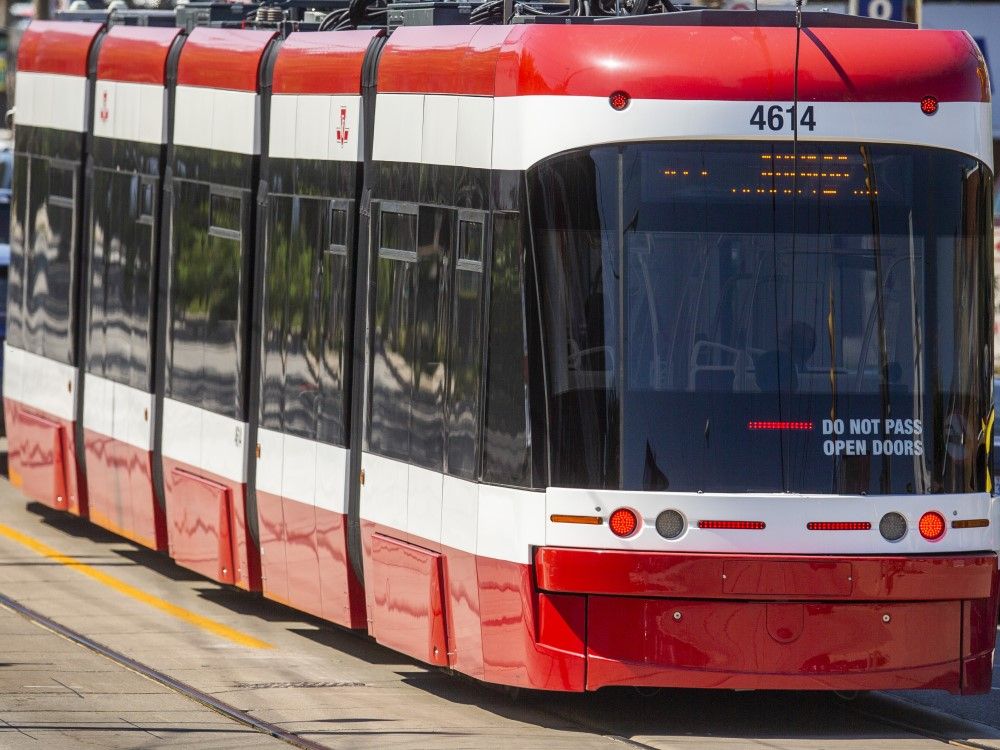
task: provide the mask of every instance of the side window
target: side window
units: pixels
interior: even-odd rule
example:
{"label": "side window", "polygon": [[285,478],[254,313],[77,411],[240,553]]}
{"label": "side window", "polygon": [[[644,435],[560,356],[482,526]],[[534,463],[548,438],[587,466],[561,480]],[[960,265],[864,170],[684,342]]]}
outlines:
{"label": "side window", "polygon": [[524,282],[520,217],[517,213],[502,212],[494,214],[489,324],[484,436],[484,481],[513,486],[530,486],[530,437],[528,427],[528,396],[525,369],[525,324],[522,294]]}
{"label": "side window", "polygon": [[31,158],[29,207],[30,241],[26,266],[27,298],[25,345],[32,352],[67,363],[72,362],[73,346],[72,338],[74,305],[74,271],[73,266],[76,189],[76,165],[43,158]]}
{"label": "side window", "polygon": [[292,250],[292,228],[293,200],[292,196],[272,195],[268,222],[265,263],[264,294],[264,308],[262,326],[262,355],[260,426],[265,429],[279,431],[283,428],[284,377],[289,285],[287,276],[289,261]]}
{"label": "side window", "polygon": [[450,325],[447,387],[447,469],[449,474],[469,479],[476,478],[478,466],[477,458],[481,377],[483,354],[482,325],[485,229],[485,212],[461,210],[458,215],[455,276]]}
{"label": "side window", "polygon": [[439,471],[443,471],[445,419],[445,395],[448,321],[455,210],[436,206],[420,206],[418,215],[416,309],[413,333],[414,339],[414,379],[411,421],[412,439],[410,456],[412,463]]}
{"label": "side window", "polygon": [[151,387],[151,367],[150,344],[152,286],[154,281],[152,265],[155,237],[153,212],[158,180],[133,173],[95,169],[93,180],[89,233],[90,243],[87,294],[87,371],[148,392]]}
{"label": "side window", "polygon": [[94,172],[92,187],[92,197],[89,232],[90,244],[87,273],[87,327],[86,368],[88,372],[100,376],[104,376],[107,351],[106,340],[107,322],[106,318],[108,283],[108,254],[112,239],[111,220],[114,204],[114,173],[99,169]]}
{"label": "side window", "polygon": [[24,348],[23,322],[25,298],[24,294],[25,274],[25,244],[27,240],[25,219],[28,196],[28,175],[31,161],[29,156],[15,153],[11,207],[10,248],[11,252],[7,304],[8,312],[6,338],[11,345],[20,348]]}
{"label": "side window", "polygon": [[347,356],[348,317],[351,303],[349,279],[350,269],[347,249],[352,235],[351,218],[353,214],[353,201],[335,200],[330,204],[329,243],[322,257],[319,272],[321,294],[319,320],[319,346],[320,396],[317,437],[320,441],[342,445],[346,443],[345,422]]}
{"label": "side window", "polygon": [[328,251],[346,256],[351,234],[352,201],[335,199],[330,202],[329,219],[329,230]]}
{"label": "side window", "polygon": [[266,245],[260,420],[263,428],[343,446],[345,440],[344,420],[346,351],[345,335],[348,298],[347,244],[351,201],[272,194]]}
{"label": "side window", "polygon": [[292,201],[291,232],[291,245],[286,276],[287,286],[287,316],[285,334],[285,362],[283,424],[283,432],[312,440],[316,439],[316,421],[318,410],[319,376],[317,365],[319,318],[319,298],[323,290],[319,278],[322,253],[326,245],[326,201],[296,197]]}
{"label": "side window", "polygon": [[243,227],[245,221],[243,191],[213,185],[211,189],[208,234],[201,268],[198,272],[199,293],[203,300],[204,332],[203,406],[212,412],[238,418],[242,416],[242,403],[240,381],[240,365],[242,353],[241,312],[242,285],[247,282],[242,273]]}
{"label": "side window", "polygon": [[160,182],[154,177],[132,177],[133,185],[138,187],[138,208],[131,221],[134,239],[129,257],[132,282],[130,349],[131,359],[129,383],[132,387],[147,391],[152,389],[152,359],[151,355],[152,301],[154,294],[155,274],[153,265],[156,241],[155,204]]}
{"label": "side window", "polygon": [[75,165],[49,162],[49,197],[47,210],[49,231],[46,260],[47,290],[45,298],[46,321],[45,330],[45,356],[67,363],[72,361],[74,304],[75,300],[73,258],[75,250],[75,216],[77,169]]}
{"label": "side window", "polygon": [[374,304],[374,334],[372,354],[369,449],[390,457],[408,459],[410,454],[411,405],[414,381],[413,367],[415,336],[414,325],[417,267],[417,207],[412,204],[382,202],[378,216],[378,254],[376,262],[376,296]]}
{"label": "side window", "polygon": [[203,397],[204,347],[209,299],[215,284],[211,277],[213,271],[206,262],[208,238],[206,232],[209,222],[209,185],[183,180],[175,180],[173,187],[173,207],[171,221],[171,243],[169,307],[170,319],[168,330],[166,392],[169,397],[189,404],[201,406]]}

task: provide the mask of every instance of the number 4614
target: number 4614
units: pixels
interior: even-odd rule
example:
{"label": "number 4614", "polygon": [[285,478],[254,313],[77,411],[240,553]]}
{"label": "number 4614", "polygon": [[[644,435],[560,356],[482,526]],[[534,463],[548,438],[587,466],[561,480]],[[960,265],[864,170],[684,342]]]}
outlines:
{"label": "number 4614", "polygon": [[[773,131],[779,131],[789,127],[793,127],[795,116],[795,106],[785,107],[781,105],[774,105],[768,106],[761,104],[756,107],[750,119],[750,124],[756,126],[758,130],[762,131],[766,129]],[[813,131],[816,125],[814,107],[810,105],[803,110],[799,123],[800,127]]]}

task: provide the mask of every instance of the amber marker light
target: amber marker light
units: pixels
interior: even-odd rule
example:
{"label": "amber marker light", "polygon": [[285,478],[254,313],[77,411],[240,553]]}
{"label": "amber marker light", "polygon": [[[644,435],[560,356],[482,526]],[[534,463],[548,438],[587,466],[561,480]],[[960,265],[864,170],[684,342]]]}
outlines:
{"label": "amber marker light", "polygon": [[939,105],[938,99],[933,96],[926,96],[921,99],[920,106],[921,110],[924,114],[929,116],[933,115],[938,111]]}
{"label": "amber marker light", "polygon": [[989,519],[982,519],[953,520],[951,525],[954,529],[977,528],[984,528],[990,525]]}
{"label": "amber marker light", "polygon": [[922,537],[930,541],[935,541],[941,538],[945,531],[945,521],[942,515],[935,511],[928,511],[921,516],[918,525],[918,529]]}
{"label": "amber marker light", "polygon": [[619,508],[611,513],[608,523],[611,530],[616,536],[623,537],[627,537],[633,534],[638,529],[639,521],[637,514],[633,510],[626,508]]}
{"label": "amber marker light", "polygon": [[626,92],[622,91],[617,91],[609,96],[609,102],[612,108],[617,111],[621,111],[625,109],[629,106],[631,99],[630,95]]}
{"label": "amber marker light", "polygon": [[566,515],[554,514],[550,516],[550,520],[555,523],[565,523],[589,525],[602,525],[603,520],[600,516]]}

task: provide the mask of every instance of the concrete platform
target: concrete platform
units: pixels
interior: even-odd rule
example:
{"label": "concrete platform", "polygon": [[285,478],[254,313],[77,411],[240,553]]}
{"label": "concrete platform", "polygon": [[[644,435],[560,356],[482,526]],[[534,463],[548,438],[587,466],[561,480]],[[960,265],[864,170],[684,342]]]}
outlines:
{"label": "concrete platform", "polygon": [[[173,565],[170,561],[72,517],[27,502],[0,479],[0,592],[64,625],[265,720],[332,748],[453,748],[579,750],[628,746],[666,749],[767,747],[779,750],[806,748],[922,750],[946,745],[907,728],[907,722],[930,723],[947,739],[972,740],[986,747],[1000,748],[1000,730],[916,711],[915,717],[876,696],[849,705],[828,694],[804,694],[609,690],[587,695],[524,693],[515,701],[476,682],[423,667],[358,635],[247,594],[219,586]],[[273,747],[282,743],[248,729],[4,610],[0,610],[0,748],[44,748]],[[882,715],[896,716],[897,724],[883,722]]]}

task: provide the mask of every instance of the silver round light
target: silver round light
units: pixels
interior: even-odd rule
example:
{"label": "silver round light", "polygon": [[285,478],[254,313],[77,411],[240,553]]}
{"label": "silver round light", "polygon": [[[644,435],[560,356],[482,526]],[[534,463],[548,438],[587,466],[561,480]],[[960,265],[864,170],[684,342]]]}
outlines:
{"label": "silver round light", "polygon": [[902,514],[895,512],[891,512],[884,515],[880,521],[879,528],[881,534],[887,541],[896,541],[902,538],[907,532],[907,522]]}
{"label": "silver round light", "polygon": [[663,537],[667,539],[673,539],[679,536],[684,530],[685,525],[684,518],[678,511],[672,509],[661,512],[656,519],[655,526],[658,533]]}

